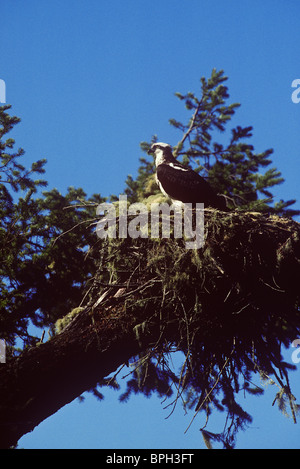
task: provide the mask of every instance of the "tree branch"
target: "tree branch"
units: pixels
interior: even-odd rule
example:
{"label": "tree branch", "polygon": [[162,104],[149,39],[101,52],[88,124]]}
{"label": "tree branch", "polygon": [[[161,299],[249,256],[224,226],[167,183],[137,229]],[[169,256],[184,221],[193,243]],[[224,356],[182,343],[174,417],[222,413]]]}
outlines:
{"label": "tree branch", "polygon": [[14,446],[22,435],[33,430],[35,426],[87,390],[97,385],[100,380],[107,376],[140,350],[133,329],[142,318],[127,317],[123,301],[112,297],[107,299],[101,309],[95,309],[91,316],[91,309],[86,308],[80,312],[65,330],[47,342],[26,350],[18,357],[10,361],[0,369],[0,448],[7,448]]}
{"label": "tree branch", "polygon": [[179,143],[178,143],[176,148],[173,153],[174,153],[175,158],[177,155],[177,149],[182,147],[185,141],[192,131],[194,127],[197,115],[199,111],[202,104],[202,99],[201,99],[196,108],[191,120],[190,125],[187,131],[183,136]]}

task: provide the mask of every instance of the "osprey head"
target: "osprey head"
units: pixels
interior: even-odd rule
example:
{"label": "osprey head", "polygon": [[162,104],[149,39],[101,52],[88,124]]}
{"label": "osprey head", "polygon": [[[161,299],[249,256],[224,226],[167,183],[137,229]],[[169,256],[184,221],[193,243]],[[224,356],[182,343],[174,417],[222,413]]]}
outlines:
{"label": "osprey head", "polygon": [[175,159],[172,153],[172,148],[169,144],[161,142],[157,142],[153,144],[152,145],[150,149],[149,148],[148,154],[154,154],[155,156],[155,162],[156,166],[157,166],[162,163],[169,162],[173,162]]}

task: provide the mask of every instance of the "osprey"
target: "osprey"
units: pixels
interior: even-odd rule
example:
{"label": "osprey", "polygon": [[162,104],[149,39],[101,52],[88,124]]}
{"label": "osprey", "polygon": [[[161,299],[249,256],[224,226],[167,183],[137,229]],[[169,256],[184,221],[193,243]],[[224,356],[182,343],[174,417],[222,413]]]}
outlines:
{"label": "osprey", "polygon": [[178,162],[173,155],[171,146],[165,143],[158,142],[152,145],[148,153],[154,153],[155,157],[156,171],[156,180],[161,192],[175,202],[180,201],[184,203],[202,203],[207,206],[227,211],[226,203],[223,197],[216,194],[208,182],[203,179],[199,174]]}

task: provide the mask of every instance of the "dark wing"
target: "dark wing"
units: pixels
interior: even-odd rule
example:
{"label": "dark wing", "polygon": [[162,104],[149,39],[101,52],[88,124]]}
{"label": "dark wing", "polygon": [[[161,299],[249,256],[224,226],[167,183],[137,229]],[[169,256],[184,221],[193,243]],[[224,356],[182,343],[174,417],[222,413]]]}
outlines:
{"label": "dark wing", "polygon": [[225,203],[214,191],[208,182],[204,180],[201,176],[192,170],[183,168],[179,166],[177,168],[166,164],[161,164],[157,167],[156,174],[158,180],[165,192],[173,199],[181,201],[185,203],[204,203],[204,205],[225,210]]}

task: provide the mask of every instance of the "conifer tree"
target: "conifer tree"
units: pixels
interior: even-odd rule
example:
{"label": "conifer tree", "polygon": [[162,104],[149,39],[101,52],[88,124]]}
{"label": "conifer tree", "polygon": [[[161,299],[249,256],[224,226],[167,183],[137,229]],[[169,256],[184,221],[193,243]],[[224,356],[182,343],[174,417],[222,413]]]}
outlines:
{"label": "conifer tree", "polygon": [[[261,153],[254,153],[254,146],[247,142],[251,138],[253,128],[249,126],[244,128],[240,126],[231,129],[231,133],[227,138],[227,144],[221,143],[217,140],[225,140],[223,136],[232,117],[241,104],[236,103],[226,104],[229,97],[228,89],[224,83],[228,80],[223,71],[213,70],[210,79],[201,78],[201,97],[190,92],[184,95],[180,93],[174,93],[184,104],[187,110],[191,112],[190,120],[185,124],[171,118],[169,123],[179,131],[182,137],[174,149],[174,154],[185,164],[201,174],[204,178],[208,179],[215,190],[226,197],[228,207],[232,210],[252,210],[288,216],[298,215],[300,211],[290,208],[296,200],[281,201],[274,203],[274,196],[271,191],[273,187],[284,182],[280,172],[275,167],[266,169],[272,162],[270,157],[273,153],[273,149],[268,149]],[[127,188],[126,193],[132,202],[142,199],[154,192],[159,190],[153,182],[154,164],[146,157],[142,157],[136,180],[129,176],[126,182]],[[147,152],[151,144],[144,141],[141,145],[142,150]],[[157,137],[153,136],[151,143],[157,141]]]}
{"label": "conifer tree", "polygon": [[[10,105],[0,106],[0,238],[1,254],[0,277],[1,292],[0,305],[0,337],[6,339],[10,345],[14,344],[17,337],[21,338],[26,346],[33,344],[38,340],[27,331],[29,323],[42,327],[53,324],[58,318],[66,314],[81,301],[84,287],[95,266],[91,256],[85,261],[87,247],[94,237],[87,228],[87,220],[94,218],[95,206],[105,199],[97,195],[87,200],[85,192],[81,189],[69,188],[67,195],[63,196],[55,189],[42,193],[39,191],[47,185],[46,180],[34,179],[35,175],[44,174],[46,160],[42,159],[32,164],[28,170],[19,162],[26,152],[21,148],[14,152],[15,139],[5,137],[21,119],[9,116]],[[84,201],[81,207],[70,208],[70,204],[80,201]],[[77,224],[76,234],[73,230]]]}
{"label": "conifer tree", "polygon": [[[181,161],[206,177],[218,192],[225,196],[230,212],[211,210],[205,212],[205,244],[202,249],[186,250],[183,239],[118,238],[97,240],[92,230],[96,205],[105,199],[99,196],[87,197],[83,190],[70,188],[64,197],[56,189],[34,196],[46,182],[32,179],[32,174],[44,172],[44,160],[36,162],[28,172],[17,160],[24,152],[13,153],[14,140],[9,139],[1,144],[1,244],[2,248],[0,334],[12,344],[17,336],[23,338],[25,347],[22,352],[14,349],[5,367],[0,370],[0,426],[5,430],[0,437],[0,445],[5,448],[16,444],[19,438],[61,407],[88,389],[101,400],[103,386],[118,387],[117,377],[124,365],[129,362],[132,370],[126,392],[119,398],[125,402],[133,392],[149,396],[154,392],[163,397],[171,397],[170,414],[179,402],[193,412],[192,422],[204,413],[205,422],[201,429],[205,444],[210,447],[215,440],[228,448],[234,446],[238,430],[246,428],[252,417],[237,402],[238,392],[260,395],[264,390],[253,382],[253,376],[259,374],[262,379],[278,383],[279,389],[274,400],[283,412],[290,412],[294,420],[299,409],[289,384],[289,370],[294,367],[282,361],[281,346],[287,346],[300,332],[299,302],[300,228],[290,217],[300,212],[291,208],[295,200],[274,202],[272,188],[284,181],[277,168],[270,168],[272,149],[257,154],[248,142],[253,128],[232,128],[225,145],[227,127],[239,104],[227,104],[229,97],[224,72],[213,70],[210,79],[201,78],[201,95],[175,93],[191,114],[186,125],[172,118],[170,122],[181,133],[174,152]],[[128,175],[125,191],[130,202],[144,201],[159,192],[154,180],[154,163],[148,156],[143,156],[136,179]],[[48,340],[37,342],[28,332],[29,320],[40,327],[51,326],[55,334]],[[218,433],[209,432],[209,416],[216,410],[224,413],[226,426]],[[20,119],[8,115],[5,105],[1,110],[1,139]],[[172,368],[172,355],[175,351],[184,354],[180,370]],[[149,150],[150,143],[142,142],[142,150]],[[55,321],[59,318],[60,329],[56,328]],[[114,371],[114,377],[106,379]]]}

